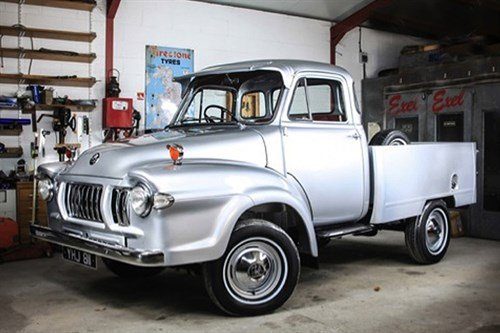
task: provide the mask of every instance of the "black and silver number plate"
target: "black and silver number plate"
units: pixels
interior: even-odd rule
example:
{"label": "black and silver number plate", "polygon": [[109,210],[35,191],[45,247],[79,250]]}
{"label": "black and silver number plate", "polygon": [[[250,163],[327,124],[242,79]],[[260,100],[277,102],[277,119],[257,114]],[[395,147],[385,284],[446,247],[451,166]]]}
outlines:
{"label": "black and silver number plate", "polygon": [[63,258],[67,260],[84,266],[90,268],[95,269],[97,268],[96,257],[94,254],[89,253],[79,250],[71,248],[65,247],[62,248],[63,254]]}

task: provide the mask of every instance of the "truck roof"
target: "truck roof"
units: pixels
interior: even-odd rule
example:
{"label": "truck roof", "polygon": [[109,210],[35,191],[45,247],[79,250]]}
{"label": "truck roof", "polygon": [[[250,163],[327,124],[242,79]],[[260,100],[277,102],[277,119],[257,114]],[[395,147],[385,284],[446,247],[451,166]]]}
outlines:
{"label": "truck roof", "polygon": [[271,60],[260,60],[248,61],[225,64],[210,66],[194,73],[174,78],[177,82],[187,81],[196,76],[201,76],[237,72],[264,70],[273,70],[281,73],[285,86],[290,87],[295,74],[306,71],[311,72],[311,71],[315,72],[339,74],[351,80],[350,74],[343,68],[326,63],[299,60],[277,59]]}

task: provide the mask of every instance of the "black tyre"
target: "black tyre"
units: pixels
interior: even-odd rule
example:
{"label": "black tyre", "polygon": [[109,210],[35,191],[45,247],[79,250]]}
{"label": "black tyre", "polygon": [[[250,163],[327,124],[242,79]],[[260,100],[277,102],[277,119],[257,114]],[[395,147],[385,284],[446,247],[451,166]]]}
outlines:
{"label": "black tyre", "polygon": [[411,257],[418,263],[423,264],[431,264],[439,262],[444,256],[447,250],[450,240],[450,231],[448,210],[445,202],[441,200],[436,200],[426,204],[421,215],[411,220],[406,227],[405,232],[405,241]]}
{"label": "black tyre", "polygon": [[163,271],[164,267],[143,267],[131,265],[110,259],[106,258],[101,258],[104,264],[111,272],[120,277],[127,278],[135,278],[148,277],[156,275]]}
{"label": "black tyre", "polygon": [[298,281],[300,270],[300,259],[298,251],[292,239],[279,227],[269,222],[262,220],[253,219],[240,222],[233,232],[226,251],[220,259],[203,264],[203,270],[204,280],[206,289],[211,299],[220,309],[229,314],[244,316],[259,315],[271,312],[281,306],[292,294]]}
{"label": "black tyre", "polygon": [[385,130],[379,132],[373,136],[368,145],[405,145],[410,144],[410,141],[406,134],[398,130],[389,129]]}

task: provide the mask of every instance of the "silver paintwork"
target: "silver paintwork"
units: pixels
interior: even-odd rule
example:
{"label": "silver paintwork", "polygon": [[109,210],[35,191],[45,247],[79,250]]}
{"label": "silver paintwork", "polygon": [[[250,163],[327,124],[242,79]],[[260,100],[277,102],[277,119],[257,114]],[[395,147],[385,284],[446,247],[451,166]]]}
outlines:
{"label": "silver paintwork", "polygon": [[[473,144],[431,144],[369,148],[354,99],[352,78],[345,70],[326,64],[287,60],[267,60],[215,66],[179,79],[184,85],[197,76],[245,71],[270,70],[280,72],[285,86],[274,118],[266,124],[241,126],[223,125],[168,130],[120,143],[104,144],[86,151],[72,164],[51,164],[39,166],[39,172],[55,179],[57,194],[49,203],[49,227],[55,232],[80,239],[92,239],[108,245],[130,248],[136,252],[151,251],[162,253],[163,265],[171,266],[208,261],[220,258],[225,251],[235,224],[245,211],[257,205],[269,203],[283,203],[294,209],[303,221],[310,246],[303,251],[317,257],[315,227],[359,220],[366,216],[371,202],[373,206],[372,224],[384,223],[420,214],[426,200],[438,197],[453,196],[458,206],[475,202],[475,149]],[[303,77],[330,78],[341,82],[347,114],[347,122],[296,121],[289,119],[287,113],[297,81]],[[142,182],[154,193],[159,192],[171,195],[176,201],[169,209],[152,210],[147,217],[141,218],[128,209],[129,225],[113,222],[111,196],[114,188],[130,188]],[[94,222],[69,216],[64,204],[64,189],[70,183],[96,184],[103,187],[101,206],[102,222]],[[182,145],[184,154],[182,165],[173,165],[166,146],[170,144]],[[458,187],[453,191],[450,186],[452,174],[458,174]],[[191,94],[187,93],[179,111],[186,107]],[[122,256],[118,260],[139,264]],[[92,166],[90,162],[97,153],[99,157]],[[431,173],[430,182],[420,181]],[[370,162],[375,166],[370,177]]]}
{"label": "silver paintwork", "polygon": [[[372,164],[373,198],[373,209],[371,219],[371,224],[379,224],[419,215],[423,210],[424,206],[428,200],[449,197],[453,198],[457,207],[475,203],[476,197],[476,179],[475,156],[476,148],[475,143],[414,143],[410,145],[392,146],[370,146],[370,152]],[[456,186],[452,185],[456,178]]]}

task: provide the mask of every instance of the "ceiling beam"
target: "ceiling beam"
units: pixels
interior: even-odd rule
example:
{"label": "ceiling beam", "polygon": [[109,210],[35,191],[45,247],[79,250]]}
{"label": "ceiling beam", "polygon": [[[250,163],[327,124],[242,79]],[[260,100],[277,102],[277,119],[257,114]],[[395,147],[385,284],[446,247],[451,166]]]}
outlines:
{"label": "ceiling beam", "polygon": [[114,56],[114,19],[116,15],[121,0],[107,0],[106,20],[105,43],[105,68],[106,88],[113,70]]}
{"label": "ceiling beam", "polygon": [[493,10],[497,12],[500,12],[500,5],[499,1],[495,0],[452,0],[455,2],[472,7],[481,7]]}
{"label": "ceiling beam", "polygon": [[330,62],[335,65],[336,57],[336,52],[335,50],[337,45],[347,32],[360,25],[364,22],[369,19],[371,15],[375,10],[386,6],[390,4],[393,0],[373,0],[368,4],[350,15],[341,21],[333,25],[330,29]]}
{"label": "ceiling beam", "polygon": [[416,37],[423,37],[427,38],[431,37],[435,37],[440,38],[436,35],[436,31],[441,31],[445,32],[449,27],[445,24],[437,24],[424,21],[420,18],[408,17],[400,15],[401,14],[396,15],[390,14],[386,12],[375,12],[371,18],[375,21],[379,21],[391,26],[395,27],[395,29],[390,29],[393,31],[401,28],[405,28],[412,31],[416,32]]}
{"label": "ceiling beam", "polygon": [[[459,31],[462,29],[454,29],[448,25],[446,21],[436,22],[430,22],[421,17],[414,17],[405,15],[401,15],[401,12],[395,15],[384,12],[376,12],[371,15],[374,20],[380,21],[390,25],[394,25],[407,28],[414,31],[420,31],[423,36],[429,36],[425,38],[432,38],[433,35],[436,37],[432,39],[441,39],[444,37],[448,37],[452,38],[461,37]],[[500,37],[500,26],[496,24],[492,24],[488,22],[484,22],[468,32],[469,35]],[[468,34],[466,33],[460,33],[464,36]]]}
{"label": "ceiling beam", "polygon": [[107,18],[112,19],[114,19],[117,11],[120,4],[121,0],[107,0]]}

